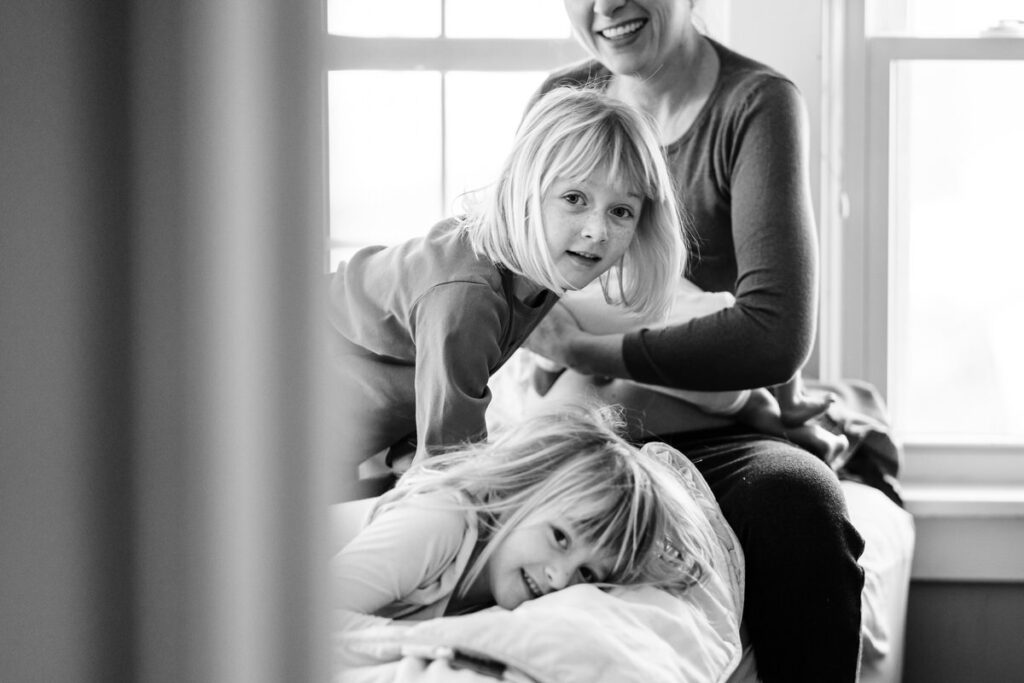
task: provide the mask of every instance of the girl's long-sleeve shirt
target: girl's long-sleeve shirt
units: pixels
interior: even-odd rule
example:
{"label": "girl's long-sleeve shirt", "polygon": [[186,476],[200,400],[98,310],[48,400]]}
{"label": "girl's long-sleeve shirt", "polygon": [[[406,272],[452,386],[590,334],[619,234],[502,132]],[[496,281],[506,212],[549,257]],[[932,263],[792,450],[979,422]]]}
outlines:
{"label": "girl's long-sleeve shirt", "polygon": [[388,504],[385,499],[371,511],[363,528],[333,559],[331,571],[336,593],[335,606],[350,611],[372,614],[379,617],[420,620],[443,616],[472,557],[479,535],[475,514],[459,507],[456,494],[428,493]]}
{"label": "girl's long-sleeve shirt", "polygon": [[521,344],[558,298],[548,290],[531,306],[513,296],[514,275],[474,251],[455,218],[439,222],[426,235],[392,247],[369,247],[359,251],[333,275],[330,287],[329,316],[337,355],[347,377],[344,399],[360,417],[359,426],[378,436],[368,452],[357,454],[365,458],[415,432],[420,450],[486,437],[485,412],[490,400],[488,380]]}
{"label": "girl's long-sleeve shirt", "polygon": [[[807,165],[807,123],[803,101],[795,85],[777,72],[711,41],[721,63],[717,83],[696,120],[684,135],[664,148],[693,235],[688,278],[705,291],[729,291],[735,295],[735,306],[668,328],[643,330],[626,335],[621,349],[632,380],[706,392],[773,385],[787,380],[804,364],[814,339],[817,301],[817,248]],[[612,74],[593,59],[550,75],[540,91],[566,84],[600,84]]]}

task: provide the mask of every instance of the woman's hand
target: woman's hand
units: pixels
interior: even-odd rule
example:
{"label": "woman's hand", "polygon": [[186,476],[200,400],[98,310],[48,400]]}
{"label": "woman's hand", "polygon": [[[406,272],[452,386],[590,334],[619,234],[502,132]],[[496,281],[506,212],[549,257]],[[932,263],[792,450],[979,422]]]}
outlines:
{"label": "woman's hand", "polygon": [[610,377],[629,378],[621,353],[623,334],[594,335],[583,330],[568,308],[559,303],[542,319],[523,345],[526,349],[585,374]]}
{"label": "woman's hand", "polygon": [[557,303],[534,329],[523,345],[527,349],[564,366],[572,366],[569,350],[573,339],[586,334],[580,327],[577,321],[568,308],[561,303]]}

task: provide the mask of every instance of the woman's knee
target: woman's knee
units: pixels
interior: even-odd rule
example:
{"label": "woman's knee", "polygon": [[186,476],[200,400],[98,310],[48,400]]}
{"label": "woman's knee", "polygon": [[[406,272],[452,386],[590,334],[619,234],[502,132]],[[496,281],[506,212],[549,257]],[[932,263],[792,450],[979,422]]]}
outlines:
{"label": "woman's knee", "polygon": [[862,550],[863,542],[850,523],[842,490],[833,471],[820,460],[800,449],[781,443],[770,445],[744,469],[737,473],[737,480],[720,502],[740,536],[751,542],[798,547],[811,542],[820,553],[829,546],[839,545],[856,557]]}

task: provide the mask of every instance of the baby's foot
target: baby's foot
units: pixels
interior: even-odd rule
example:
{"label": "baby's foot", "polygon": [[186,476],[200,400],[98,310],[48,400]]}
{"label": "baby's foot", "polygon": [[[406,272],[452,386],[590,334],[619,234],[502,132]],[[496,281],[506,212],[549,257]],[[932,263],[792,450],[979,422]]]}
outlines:
{"label": "baby's foot", "polygon": [[805,424],[810,420],[825,413],[835,400],[835,396],[831,393],[812,398],[805,395],[799,402],[789,405],[780,405],[782,423],[787,427],[794,427]]}
{"label": "baby's foot", "polygon": [[844,434],[835,434],[817,425],[811,424],[785,430],[784,434],[786,438],[820,458],[833,469],[835,470],[845,463],[849,441]]}
{"label": "baby's foot", "polygon": [[565,370],[564,367],[553,371],[544,369],[540,367],[534,367],[532,378],[532,386],[539,396],[544,396],[549,392],[551,388]]}

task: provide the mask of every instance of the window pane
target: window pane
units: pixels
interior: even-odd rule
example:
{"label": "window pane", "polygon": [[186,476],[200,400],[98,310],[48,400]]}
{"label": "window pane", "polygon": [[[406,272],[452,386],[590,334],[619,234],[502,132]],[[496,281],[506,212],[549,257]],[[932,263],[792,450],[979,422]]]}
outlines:
{"label": "window pane", "polygon": [[435,37],[441,34],[441,0],[327,0],[327,29],[330,34],[369,37]]}
{"label": "window pane", "polygon": [[445,0],[445,36],[460,38],[566,38],[570,36],[570,28],[562,2],[554,0],[517,0],[513,3],[506,0]]}
{"label": "window pane", "polygon": [[[441,217],[441,157],[440,74],[436,72],[401,72],[339,71],[330,73],[328,81],[329,113],[329,185],[331,238],[353,245],[395,243],[423,233]],[[333,254],[332,259],[335,263],[339,254]]]}
{"label": "window pane", "polygon": [[1004,21],[1008,22],[1001,31],[1017,29],[1024,33],[1024,26],[1018,26],[1017,21],[1024,21],[1024,0],[918,0],[868,0],[866,21],[868,33],[874,35],[894,34],[916,36],[978,36]]}
{"label": "window pane", "polygon": [[447,162],[445,207],[451,212],[459,212],[459,195],[482,187],[495,179],[505,156],[509,153],[515,132],[531,95],[539,86],[546,74],[539,72],[490,73],[473,72],[450,72],[446,77],[446,158]]}
{"label": "window pane", "polygon": [[1006,86],[1011,83],[1024,83],[1024,62],[905,62],[895,72],[893,186],[894,243],[893,360],[891,367],[891,390],[901,430],[917,435],[1024,440],[1024,330],[1024,203],[1024,88]]}

